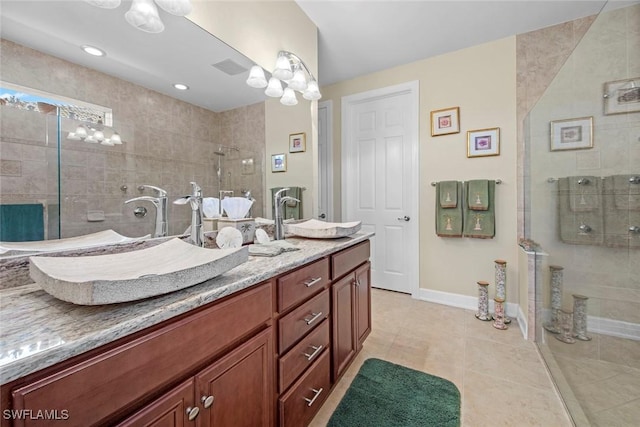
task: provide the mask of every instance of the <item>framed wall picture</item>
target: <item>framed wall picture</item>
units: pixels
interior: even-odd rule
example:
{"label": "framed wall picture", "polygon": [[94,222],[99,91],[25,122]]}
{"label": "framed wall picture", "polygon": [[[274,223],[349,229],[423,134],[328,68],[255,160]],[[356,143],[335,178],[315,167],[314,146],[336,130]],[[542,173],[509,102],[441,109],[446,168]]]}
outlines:
{"label": "framed wall picture", "polygon": [[452,107],[444,109],[431,111],[431,135],[436,136],[459,133],[460,131],[459,107]]}
{"label": "framed wall picture", "polygon": [[606,115],[627,113],[640,111],[640,77],[637,78],[608,82],[604,84],[604,91],[603,95],[604,105],[604,114]]}
{"label": "framed wall picture", "polygon": [[580,118],[550,121],[550,147],[551,151],[573,150],[580,149],[587,149],[593,147],[593,117],[585,117]]}
{"label": "framed wall picture", "polygon": [[500,154],[500,132],[499,128],[488,128],[486,129],[472,130],[467,132],[467,157],[473,157],[496,156]]}
{"label": "framed wall picture", "polygon": [[296,134],[291,134],[289,137],[289,152],[291,153],[302,152],[306,151],[306,133],[298,133]]}
{"label": "framed wall picture", "polygon": [[286,162],[286,154],[273,154],[271,157],[271,171],[274,172],[285,172],[287,167]]}

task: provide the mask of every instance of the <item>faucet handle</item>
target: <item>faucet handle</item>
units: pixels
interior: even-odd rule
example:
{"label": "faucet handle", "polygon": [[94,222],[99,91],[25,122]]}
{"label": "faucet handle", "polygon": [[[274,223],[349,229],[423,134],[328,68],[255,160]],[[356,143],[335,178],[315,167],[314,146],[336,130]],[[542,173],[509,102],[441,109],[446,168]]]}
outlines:
{"label": "faucet handle", "polygon": [[146,188],[154,190],[157,192],[159,197],[167,197],[167,192],[163,189],[156,186],[143,184],[144,185],[139,186],[138,188],[142,187],[142,189]]}
{"label": "faucet handle", "polygon": [[192,196],[199,197],[203,196],[202,195],[201,188],[196,182],[190,182],[190,183],[192,187]]}
{"label": "faucet handle", "polygon": [[179,205],[183,205],[189,203],[191,199],[192,196],[191,195],[187,195],[185,196],[179,197],[179,198],[173,201],[173,204]]}

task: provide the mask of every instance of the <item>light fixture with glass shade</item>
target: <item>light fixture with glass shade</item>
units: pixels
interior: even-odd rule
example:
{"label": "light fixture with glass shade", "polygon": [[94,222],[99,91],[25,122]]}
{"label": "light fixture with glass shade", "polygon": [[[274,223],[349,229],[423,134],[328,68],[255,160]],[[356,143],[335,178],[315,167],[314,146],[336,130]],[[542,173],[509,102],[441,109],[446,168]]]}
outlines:
{"label": "light fixture with glass shade", "polygon": [[[154,0],[133,0],[130,9],[125,14],[125,18],[127,22],[136,28],[149,33],[161,33],[165,28],[158,12],[156,5],[166,12],[178,16],[185,16],[192,11],[191,0]],[[107,9],[114,9],[120,6],[122,0],[86,0],[84,1],[95,6]]]}
{"label": "light fixture with glass shade", "polygon": [[[303,98],[311,101],[321,99],[321,95],[317,81],[305,63],[296,55],[287,51],[280,51],[276,61],[276,65],[271,77],[267,83],[264,70],[260,66],[256,65],[251,68],[248,79],[246,81],[247,85],[256,88],[266,88],[265,95],[272,97],[281,97],[280,102],[284,105],[290,106],[297,105],[298,101],[296,96],[295,91],[302,92]],[[283,82],[286,86],[283,90]]]}
{"label": "light fixture with glass shade", "polygon": [[[68,132],[66,140],[82,141],[88,143],[99,143],[108,146],[122,145],[123,142],[118,132],[111,128],[103,125],[101,121],[97,123],[80,123],[73,132]],[[108,132],[112,132],[110,136],[107,136]]]}

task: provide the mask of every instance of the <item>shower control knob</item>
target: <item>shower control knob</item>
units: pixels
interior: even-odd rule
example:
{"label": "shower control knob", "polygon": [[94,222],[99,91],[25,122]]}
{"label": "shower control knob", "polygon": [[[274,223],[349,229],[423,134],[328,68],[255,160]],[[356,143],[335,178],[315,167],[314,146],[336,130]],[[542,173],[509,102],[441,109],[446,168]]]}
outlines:
{"label": "shower control knob", "polygon": [[579,230],[584,233],[588,233],[592,231],[592,228],[589,226],[585,224],[583,224],[579,226]]}
{"label": "shower control knob", "polygon": [[630,227],[629,228],[629,232],[636,234],[640,234],[640,227],[636,226],[632,226]]}

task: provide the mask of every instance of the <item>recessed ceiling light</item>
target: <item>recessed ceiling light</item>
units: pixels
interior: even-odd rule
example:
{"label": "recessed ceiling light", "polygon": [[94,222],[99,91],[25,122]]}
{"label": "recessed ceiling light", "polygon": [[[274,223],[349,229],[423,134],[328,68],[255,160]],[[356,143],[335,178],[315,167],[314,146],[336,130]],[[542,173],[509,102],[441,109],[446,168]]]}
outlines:
{"label": "recessed ceiling light", "polygon": [[189,88],[189,86],[179,83],[177,83],[173,85],[174,87],[175,88],[179,90],[188,90]]}
{"label": "recessed ceiling light", "polygon": [[81,49],[88,54],[99,57],[106,56],[106,52],[100,49],[93,46],[88,45],[85,45],[81,46]]}

